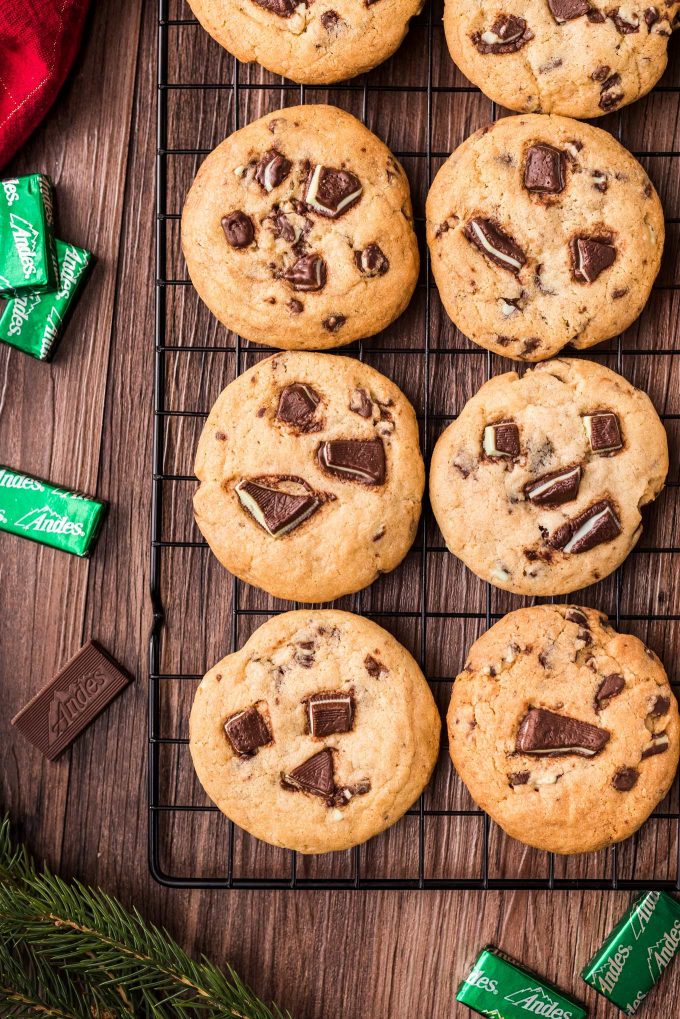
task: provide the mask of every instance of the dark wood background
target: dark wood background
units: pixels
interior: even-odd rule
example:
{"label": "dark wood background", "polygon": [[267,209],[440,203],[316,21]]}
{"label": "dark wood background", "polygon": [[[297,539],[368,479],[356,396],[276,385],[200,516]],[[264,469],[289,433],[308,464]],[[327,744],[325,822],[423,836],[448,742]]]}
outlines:
{"label": "dark wood background", "polygon": [[[1,794],[17,835],[61,872],[101,885],[167,928],[190,950],[232,963],[263,997],[276,999],[299,1019],[468,1015],[453,1002],[457,985],[484,942],[496,943],[586,1001],[593,1017],[618,1014],[580,981],[577,974],[631,900],[624,892],[209,892],[163,889],[148,876],[146,795],[149,524],[154,323],[155,2],[96,0],[76,70],[46,122],[3,176],[42,168],[56,180],[60,235],[95,251],[99,261],[56,360],[48,367],[7,348],[0,349],[0,461],[101,496],[112,508],[94,556],[83,562],[9,536],[0,536]],[[422,415],[427,391],[432,419],[427,446],[487,376],[512,366],[480,351],[453,330],[434,295],[429,313],[432,351],[426,379],[422,353],[426,304],[422,287],[402,320],[363,347],[367,360],[400,383]],[[59,763],[47,764],[9,726],[9,719],[89,636],[99,639],[138,679]],[[199,675],[229,649],[232,584],[205,548],[163,550],[162,587],[167,617],[161,648],[162,671]],[[640,321],[622,339],[591,352],[649,392],[666,421],[671,441],[671,481],[678,483],[679,382],[677,222],[670,222],[661,283]],[[677,681],[678,622],[644,620],[646,614],[678,616],[680,595],[672,546],[677,540],[677,487],[670,487],[647,516],[645,534],[619,578],[621,627],[637,633],[658,652]],[[166,353],[166,402],[174,410],[204,411],[237,369],[235,355],[192,349],[233,344],[187,286],[168,291],[167,343],[183,349]],[[406,609],[414,618],[380,620],[416,654],[423,653],[442,705],[467,648],[485,621],[428,618],[425,649],[418,618],[421,596],[420,554],[414,551],[399,570],[341,606],[360,611]],[[680,216],[680,162],[663,154],[680,151],[679,95],[661,91],[602,123],[640,156],[661,194],[670,221]],[[169,874],[210,876],[225,873],[225,827],[220,814],[165,814],[161,831],[162,866]],[[432,151],[446,153],[493,115],[490,102],[477,93],[446,94],[436,88],[465,83],[449,60],[439,25],[433,31]],[[331,101],[365,118],[394,150],[416,152],[427,148],[425,94],[380,95],[342,90]],[[180,89],[168,93],[169,148],[209,148],[230,132],[234,124],[230,92]],[[480,820],[432,817],[425,822],[427,877],[479,876],[482,844]],[[230,82],[232,60],[195,25],[170,29],[170,81]],[[619,875],[678,877],[678,823],[660,817],[619,850]],[[429,553],[425,595],[429,611],[484,611],[485,587],[448,554]],[[412,818],[360,850],[363,874],[412,876],[417,866]],[[397,57],[368,76],[369,83],[423,84],[429,30],[425,21],[413,29]],[[183,745],[163,748],[160,794],[168,804],[206,804]],[[508,840],[491,826],[491,876],[544,877],[547,858]],[[165,473],[188,475],[202,418],[178,415],[167,419]],[[165,490],[164,540],[198,540],[190,512],[191,482],[168,481]],[[161,734],[184,737],[194,680],[163,684]],[[240,874],[286,873],[286,855],[238,836],[234,862]],[[432,808],[472,805],[443,756],[425,803]],[[179,155],[168,157],[168,210],[177,213],[201,158]],[[239,123],[297,99],[297,92],[239,90]],[[674,965],[642,1014],[672,1019],[680,992],[680,965]],[[238,605],[264,614],[239,618],[239,643],[276,603],[240,584]],[[609,854],[557,862],[558,876],[606,876]],[[417,213],[421,218],[429,171],[426,158],[405,157]],[[305,875],[346,875],[352,866],[347,854],[304,862]],[[578,597],[615,614],[617,583],[612,577]],[[167,225],[168,277],[186,278],[175,220]],[[524,600],[494,591],[491,611],[504,613]],[[243,72],[245,83],[276,81],[254,67]],[[675,59],[662,85],[680,84],[680,65]],[[326,101],[329,93],[308,88],[306,101]],[[174,0],[172,16],[189,16],[183,0]],[[678,810],[677,787],[660,811]],[[433,525],[427,541],[442,543]]]}

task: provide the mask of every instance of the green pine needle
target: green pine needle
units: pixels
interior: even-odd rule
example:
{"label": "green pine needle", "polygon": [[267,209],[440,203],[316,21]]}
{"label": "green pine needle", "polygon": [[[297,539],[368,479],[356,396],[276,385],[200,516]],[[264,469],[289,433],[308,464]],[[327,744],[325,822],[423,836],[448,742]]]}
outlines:
{"label": "green pine needle", "polygon": [[40,871],[24,846],[13,846],[7,817],[0,825],[0,998],[11,1016],[52,1016],[56,1019],[112,1019],[149,1016],[155,1019],[186,1019],[199,1016],[208,1019],[287,1019],[275,1005],[270,1009],[244,985],[230,966],[225,974],[203,956],[197,963],[162,929],[146,923],[137,910],[127,911],[115,898],[75,881],[67,883],[44,867]]}

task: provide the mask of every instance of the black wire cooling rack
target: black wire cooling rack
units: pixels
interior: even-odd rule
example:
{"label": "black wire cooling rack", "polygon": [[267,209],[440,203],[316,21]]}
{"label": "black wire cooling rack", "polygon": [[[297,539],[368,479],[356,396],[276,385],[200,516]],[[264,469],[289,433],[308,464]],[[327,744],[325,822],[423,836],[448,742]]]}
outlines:
{"label": "black wire cooling rack", "polygon": [[[382,103],[398,101],[402,117],[411,118],[418,144],[402,150],[382,134],[409,171],[418,166],[422,194],[414,194],[416,226],[422,236],[424,193],[447,154],[433,133],[433,117],[476,95],[487,107],[486,121],[497,116],[496,108],[465,80],[440,71],[447,56],[437,0],[415,19],[404,47],[422,47],[418,74],[409,64],[408,84],[395,84],[390,64],[349,83],[318,89],[256,74],[230,58],[230,78],[197,82],[168,77],[171,66],[182,72],[181,42],[188,32],[203,33],[183,0],[158,0],[158,34],[155,383],[151,571],[154,622],[150,645],[149,748],[149,841],[151,873],[159,882],[174,887],[452,889],[529,888],[680,889],[680,782],[634,838],[603,853],[566,859],[527,849],[509,839],[473,803],[454,774],[444,747],[432,783],[418,803],[391,831],[347,853],[311,858],[259,844],[225,819],[192,783],[186,721],[194,686],[218,658],[240,646],[255,627],[280,606],[253,606],[248,586],[220,571],[221,590],[229,592],[229,616],[219,616],[218,654],[186,670],[182,651],[182,615],[198,602],[207,629],[213,614],[191,590],[208,582],[210,552],[193,525],[189,509],[194,477],[167,466],[168,449],[179,444],[174,428],[187,427],[185,464],[190,464],[197,434],[209,408],[202,393],[191,406],[175,407],[176,382],[188,360],[223,355],[231,365],[219,388],[241,371],[246,359],[272,353],[217,331],[217,342],[199,344],[179,334],[184,304],[196,295],[180,273],[178,220],[188,184],[176,169],[179,160],[203,158],[212,146],[176,144],[169,136],[169,102],[198,92],[210,97],[211,110],[229,109],[222,136],[242,126],[242,97],[267,92],[280,106],[322,100],[351,109],[379,134]],[[679,611],[677,525],[680,379],[674,379],[680,348],[674,344],[680,271],[675,275],[680,234],[680,137],[672,125],[680,120],[680,71],[676,79],[669,73],[650,98],[630,145],[625,122],[638,103],[602,123],[632,149],[659,186],[667,213],[667,265],[657,282],[644,328],[588,352],[650,392],[669,430],[673,466],[667,489],[648,517],[643,541],[616,575],[573,599],[607,610],[615,625],[645,638],[664,658],[676,691]],[[409,608],[390,596],[389,583],[377,600],[364,591],[346,606],[377,620],[402,640],[419,659],[441,708],[445,711],[451,678],[462,665],[467,646],[506,611],[527,603],[470,578],[447,552],[426,505],[416,544],[402,569],[411,569],[418,595]],[[517,367],[467,342],[443,316],[421,235],[422,276],[408,323],[411,341],[393,341],[394,326],[381,337],[337,351],[362,358],[396,357],[419,416],[425,461],[438,434],[454,416],[445,390],[459,378],[473,377],[466,399],[492,374]],[[645,141],[670,130],[672,145],[655,149]],[[443,648],[455,647],[454,664],[440,668]],[[654,324],[659,321],[666,342],[657,343]],[[202,385],[211,365],[192,374]],[[469,112],[460,117],[466,135],[478,125],[468,127]],[[171,516],[181,521],[170,535],[166,528]]]}

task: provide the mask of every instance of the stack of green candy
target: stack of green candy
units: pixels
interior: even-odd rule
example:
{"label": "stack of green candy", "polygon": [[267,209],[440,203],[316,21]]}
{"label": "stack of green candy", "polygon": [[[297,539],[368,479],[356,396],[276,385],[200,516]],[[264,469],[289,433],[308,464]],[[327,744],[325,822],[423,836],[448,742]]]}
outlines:
{"label": "stack of green candy", "polygon": [[54,238],[53,189],[50,179],[41,173],[0,181],[0,298],[5,298],[7,303],[0,317],[0,340],[42,361],[49,361],[53,356],[93,258],[91,252]]}

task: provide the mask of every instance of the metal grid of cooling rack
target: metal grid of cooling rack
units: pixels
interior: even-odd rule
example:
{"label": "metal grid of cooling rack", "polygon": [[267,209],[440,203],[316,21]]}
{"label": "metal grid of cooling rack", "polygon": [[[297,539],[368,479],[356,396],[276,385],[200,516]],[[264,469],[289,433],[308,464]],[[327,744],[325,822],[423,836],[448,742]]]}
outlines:
{"label": "metal grid of cooling rack", "polygon": [[[232,93],[231,131],[239,129],[239,92],[274,89],[290,105],[305,102],[307,89],[282,79],[275,86],[243,81],[243,67],[235,60],[232,82],[192,83],[168,80],[170,32],[186,25],[203,31],[192,17],[170,17],[168,0],[158,0],[158,42],[156,199],[156,261],[155,386],[152,511],[151,588],[154,621],[150,640],[149,741],[149,859],[152,876],[162,884],[175,887],[243,888],[404,889],[521,889],[680,889],[680,779],[670,799],[671,808],[655,812],[651,817],[668,825],[670,854],[674,858],[675,875],[637,874],[635,864],[622,876],[619,861],[620,846],[609,850],[605,868],[597,877],[565,876],[552,854],[541,854],[546,863],[541,876],[497,874],[490,870],[490,819],[479,809],[427,809],[422,798],[408,813],[413,839],[417,841],[417,865],[410,877],[391,874],[388,865],[380,875],[363,873],[360,847],[352,851],[351,875],[306,877],[296,853],[287,853],[286,873],[238,874],[235,862],[235,826],[225,820],[222,872],[211,876],[169,872],[162,862],[160,825],[163,815],[218,812],[216,807],[164,802],[161,793],[161,748],[188,744],[186,737],[161,735],[161,691],[163,684],[200,679],[197,675],[163,673],[161,647],[167,624],[161,580],[163,550],[207,548],[203,541],[163,539],[164,485],[169,482],[190,482],[193,477],[165,472],[165,425],[173,415],[204,416],[200,410],[171,410],[166,403],[166,354],[171,351],[186,357],[216,351],[234,356],[238,375],[246,353],[271,350],[244,343],[237,336],[232,346],[194,346],[182,348],[167,342],[168,292],[186,287],[188,280],[170,278],[167,270],[168,226],[181,215],[167,205],[168,161],[177,156],[204,156],[208,148],[175,148],[168,145],[168,94],[174,89],[208,89]],[[425,31],[428,52],[423,64],[423,79],[418,85],[372,84],[370,77],[322,89],[334,103],[336,93],[359,94],[364,121],[372,93],[420,94],[425,97],[426,135],[422,149],[394,152],[399,159],[420,158],[426,160],[428,188],[434,174],[433,163],[449,156],[434,147],[432,126],[433,96],[479,92],[472,85],[436,85],[433,80],[433,38],[443,29],[430,1],[423,13],[411,23]],[[366,615],[390,627],[386,620],[412,619],[419,629],[420,662],[434,690],[451,678],[427,675],[428,622],[441,619],[476,620],[487,628],[504,613],[492,611],[492,588],[488,585],[476,611],[454,612],[434,611],[428,604],[428,556],[448,553],[443,545],[431,541],[430,510],[426,505],[413,552],[419,557],[420,603],[418,610],[366,611]],[[379,353],[421,358],[424,383],[420,418],[425,462],[429,460],[432,426],[441,430],[453,417],[432,412],[429,384],[432,354],[484,358],[487,378],[492,374],[492,354],[481,349],[454,345],[431,347],[431,304],[434,285],[426,250],[421,250],[423,265],[419,287],[424,290],[422,347],[407,348],[380,341]],[[481,850],[479,871],[473,876],[431,877],[425,868],[425,824],[429,818],[455,818],[481,825]],[[630,620],[677,626],[680,616],[672,613],[632,613],[622,611],[621,570],[615,576],[615,610],[610,613],[617,628]],[[679,356],[680,348],[648,350],[623,347],[621,336],[603,348],[615,370],[622,373],[624,356]],[[239,619],[263,615],[263,609],[241,607],[239,595],[243,584],[233,577],[230,652],[239,644]],[[673,545],[635,549],[649,555],[680,555],[680,547]],[[680,151],[646,151],[633,153],[640,157],[680,160]],[[361,341],[339,351],[342,355],[365,357]],[[680,86],[658,86],[655,91],[680,94]],[[678,480],[667,485],[674,500],[680,488]],[[680,283],[671,282],[656,289],[679,290]],[[664,422],[680,420],[680,414],[663,414]],[[622,114],[618,115],[618,133],[621,137]],[[679,224],[679,218],[667,218],[667,224]],[[423,223],[416,207],[416,225]]]}

